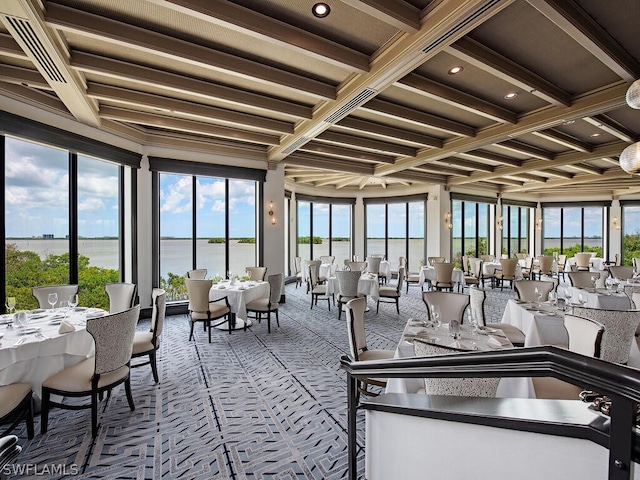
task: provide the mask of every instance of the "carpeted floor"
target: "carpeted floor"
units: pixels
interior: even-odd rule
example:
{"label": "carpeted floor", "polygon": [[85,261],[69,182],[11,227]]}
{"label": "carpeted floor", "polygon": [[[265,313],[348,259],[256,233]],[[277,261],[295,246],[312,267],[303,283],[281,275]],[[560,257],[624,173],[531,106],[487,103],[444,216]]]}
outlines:
{"label": "carpeted floor", "polygon": [[[120,479],[149,479],[172,478],[197,479],[344,479],[347,473],[346,388],[345,374],[339,368],[339,357],[348,352],[345,322],[337,320],[337,309],[322,302],[310,310],[310,299],[303,288],[286,285],[286,303],[280,306],[280,328],[273,322],[271,334],[267,334],[266,323],[256,324],[246,332],[215,332],[211,345],[201,328],[197,329],[195,341],[188,342],[188,321],[186,316],[167,317],[159,356],[160,384],[154,385],[149,367],[133,369],[132,386],[136,410],[130,413],[122,387],[114,391],[110,400],[100,409],[100,432],[94,440],[90,435],[89,410],[52,410],[48,432],[28,442],[23,425],[16,431],[24,448],[16,468],[31,468],[30,474],[52,472],[37,478]],[[418,286],[411,286],[401,299],[401,315],[396,314],[395,305],[382,303],[376,316],[374,302],[369,300],[371,311],[365,314],[368,343],[373,348],[395,348],[408,317],[426,317]],[[499,321],[512,291],[489,291],[486,306],[488,320]],[[364,453],[359,454],[359,473],[364,472]],[[364,438],[361,421],[358,439],[362,447]],[[35,428],[39,432],[39,417]]]}

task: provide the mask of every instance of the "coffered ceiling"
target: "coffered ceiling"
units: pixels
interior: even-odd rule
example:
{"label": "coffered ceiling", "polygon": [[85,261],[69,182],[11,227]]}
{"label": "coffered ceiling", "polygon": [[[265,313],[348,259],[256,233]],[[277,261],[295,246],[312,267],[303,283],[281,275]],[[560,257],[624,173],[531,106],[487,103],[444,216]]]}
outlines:
{"label": "coffered ceiling", "polygon": [[[623,195],[640,192],[640,181],[620,170],[617,157],[626,146],[640,139],[640,112],[625,105],[625,91],[640,75],[640,44],[637,40],[640,6],[638,0],[330,0],[331,13],[325,18],[313,17],[311,0],[62,0],[58,1],[6,0],[0,6],[0,97],[12,98],[150,146],[169,147],[253,160],[259,165],[284,163],[287,182],[347,193],[359,190],[393,192],[414,186],[440,184],[454,191],[479,191],[513,197],[541,198],[548,194]],[[454,66],[463,67],[457,75],[448,72]]]}

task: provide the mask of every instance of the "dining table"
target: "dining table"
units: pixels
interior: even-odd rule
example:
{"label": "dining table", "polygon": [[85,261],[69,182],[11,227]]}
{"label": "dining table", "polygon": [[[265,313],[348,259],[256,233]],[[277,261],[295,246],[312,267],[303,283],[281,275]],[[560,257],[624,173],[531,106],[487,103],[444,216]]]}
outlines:
{"label": "dining table", "polygon": [[[435,327],[427,321],[409,318],[406,323],[401,337],[394,354],[394,358],[407,358],[416,356],[413,342],[417,338],[437,345],[471,351],[497,351],[515,348],[501,330],[485,327],[473,329],[466,325],[460,325],[460,339],[454,339],[449,332],[449,325],[445,323]],[[531,379],[527,377],[505,377],[500,380],[496,396],[503,398],[535,398],[535,393]],[[385,393],[415,393],[424,388],[424,380],[420,378],[388,378]]]}
{"label": "dining table", "polygon": [[[429,286],[436,280],[436,272],[435,267],[431,266],[422,266],[421,269],[419,279],[419,284],[422,288],[425,282],[429,282]],[[459,286],[465,286],[464,273],[460,268],[455,267],[452,272],[451,281],[455,284]]]}
{"label": "dining table", "polygon": [[[108,314],[104,309],[76,307],[73,311],[59,309],[35,310],[27,312],[28,322],[26,326],[19,326],[10,320],[16,316],[6,315],[0,316],[0,384],[5,385],[18,382],[31,384],[35,397],[40,398],[42,384],[48,377],[93,355],[95,350],[93,337],[86,331],[86,322],[88,318],[95,318]],[[60,333],[66,329],[68,333]]]}
{"label": "dining table", "polygon": [[[360,277],[358,281],[357,293],[371,298],[377,302],[379,298],[379,284],[378,275],[364,272]],[[327,279],[327,296],[335,296],[339,291],[338,281],[336,276],[333,276]]]}
{"label": "dining table", "polygon": [[[571,287],[572,294],[571,299],[571,303],[576,304],[590,308],[595,308],[609,310],[627,310],[631,309],[631,304],[630,300],[626,294],[605,288],[593,288]],[[563,293],[566,298],[566,288]],[[582,302],[579,300],[582,295]]]}
{"label": "dining table", "polygon": [[[231,320],[233,329],[243,329],[252,325],[252,321],[247,316],[246,304],[252,301],[269,296],[270,290],[269,283],[264,281],[227,280],[213,283],[209,293],[209,301],[215,301],[227,296],[227,298],[233,318]],[[227,330],[229,326],[224,323],[215,328],[223,330]]]}

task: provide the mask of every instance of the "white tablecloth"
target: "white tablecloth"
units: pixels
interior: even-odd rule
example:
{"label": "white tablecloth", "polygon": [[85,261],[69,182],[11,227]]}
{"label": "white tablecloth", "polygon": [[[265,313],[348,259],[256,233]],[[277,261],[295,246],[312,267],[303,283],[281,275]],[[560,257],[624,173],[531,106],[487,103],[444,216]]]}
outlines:
{"label": "white tablecloth", "polygon": [[573,294],[572,299],[572,303],[577,304],[579,303],[579,294],[580,294],[587,299],[585,306],[589,308],[594,308],[610,310],[626,310],[631,309],[631,304],[629,298],[623,293],[608,292],[606,289],[587,289],[572,287]]}
{"label": "white tablecloth", "polygon": [[[59,325],[49,323],[55,321],[52,317],[56,312],[48,310],[46,318],[32,319],[29,323],[28,328],[39,328],[41,333],[48,338],[37,338],[35,334],[21,335],[19,329],[7,329],[3,325],[0,331],[3,335],[0,350],[0,384],[4,385],[19,382],[31,384],[35,395],[41,396],[41,390],[42,382],[52,375],[89,357],[94,354],[94,340],[85,328],[86,316],[81,312],[74,313],[68,319],[77,329],[73,332],[62,334],[58,333]],[[15,346],[16,342],[22,338],[27,338],[24,344]]]}
{"label": "white tablecloth", "polygon": [[[518,377],[512,378],[501,378],[498,388],[496,396],[503,398],[536,398],[531,379]],[[416,393],[419,389],[424,388],[424,380],[419,378],[389,378],[387,382],[386,393]],[[407,331],[415,331],[416,327],[412,327],[408,321],[403,332],[401,339],[397,346],[394,358],[400,358],[415,357],[415,352],[413,343],[406,341],[404,336]],[[479,350],[493,350],[487,343],[489,337],[486,335],[478,334],[473,337],[463,324],[461,328],[462,337],[459,342],[463,345],[469,345],[474,341]],[[442,339],[448,337],[447,326],[442,326],[437,332],[430,328],[421,329],[428,335],[435,335]]]}
{"label": "white tablecloth", "polygon": [[[483,275],[490,277],[495,274],[496,269],[500,270],[502,267],[501,263],[497,262],[483,262]],[[517,265],[516,264],[515,275],[516,279],[522,278],[522,268],[519,261]],[[525,261],[520,260],[523,262]]]}
{"label": "white tablecloth", "polygon": [[[370,296],[373,300],[377,302],[379,298],[379,283],[377,275],[371,275],[367,273],[363,273],[358,282],[357,292],[363,295]],[[339,291],[339,287],[337,277],[334,276],[329,278],[327,282],[327,296],[336,295]]]}
{"label": "white tablecloth", "polygon": [[[434,267],[428,266],[422,266],[420,273],[419,285],[422,286],[425,281],[434,282],[436,279],[436,271]],[[460,284],[464,285],[464,274],[462,270],[458,268],[454,268],[452,272],[452,282],[456,284]]]}
{"label": "white tablecloth", "polygon": [[[337,263],[321,263],[319,270],[319,276],[327,278],[334,274],[337,268]],[[308,275],[308,266],[309,260],[302,261],[302,279],[303,283],[307,281]]]}
{"label": "white tablecloth", "polygon": [[389,280],[391,276],[391,266],[389,262],[385,260],[384,260],[380,262],[379,273],[385,275]]}
{"label": "white tablecloth", "polygon": [[212,285],[209,296],[210,301],[214,301],[226,296],[230,305],[231,312],[236,313],[236,318],[243,321],[247,320],[246,304],[251,301],[259,298],[268,297],[270,291],[268,282],[236,282],[233,286],[227,281]]}
{"label": "white tablecloth", "polygon": [[[604,259],[602,258],[597,257],[593,257],[589,259],[590,269],[594,271],[599,271],[603,270],[605,266],[604,263]],[[567,259],[567,263],[570,267],[572,265],[576,265],[576,261],[575,257],[570,257],[572,258]],[[568,272],[571,269],[567,269]]]}
{"label": "white tablecloth", "polygon": [[515,299],[510,299],[507,304],[501,322],[513,325],[522,330],[525,335],[525,347],[544,345],[554,345],[564,347],[568,347],[568,335],[564,325],[563,313],[547,305],[542,305],[543,311],[535,311],[536,305],[529,303],[521,303]]}

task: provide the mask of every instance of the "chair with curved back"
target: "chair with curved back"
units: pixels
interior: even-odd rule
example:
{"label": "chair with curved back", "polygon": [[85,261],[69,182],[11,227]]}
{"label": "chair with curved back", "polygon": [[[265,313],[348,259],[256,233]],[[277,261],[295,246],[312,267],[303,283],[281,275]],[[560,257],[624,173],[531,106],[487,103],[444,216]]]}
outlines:
{"label": "chair with curved back", "polygon": [[293,271],[296,281],[296,289],[300,286],[302,285],[303,276],[302,269],[302,260],[300,256],[296,256],[295,258],[294,256],[294,273]]}
{"label": "chair with curved back", "polygon": [[137,285],[132,283],[126,283],[108,283],[104,286],[109,298],[109,313],[115,313],[132,308],[135,304],[137,292]]}
{"label": "chair with curved back", "polygon": [[364,272],[367,266],[367,262],[362,262],[352,261],[347,263],[347,266],[348,270],[353,271],[357,271]]}
{"label": "chair with curved back", "polygon": [[576,267],[577,271],[590,271],[590,266],[591,252],[579,252],[574,255]]}
{"label": "chair with curved back", "polygon": [[609,266],[609,271],[611,276],[620,280],[628,280],[633,278],[633,267],[627,266],[614,266]]}
{"label": "chair with curved back", "polygon": [[436,264],[445,263],[445,257],[441,256],[431,256],[427,258],[429,266],[435,266]]}
{"label": "chair with curved back", "polygon": [[64,301],[68,301],[71,296],[78,294],[78,285],[54,285],[50,286],[32,287],[32,295],[37,299],[40,309],[50,309],[53,307],[48,302],[48,297],[50,293],[57,293],[58,303]]}
{"label": "chair with curved back", "polygon": [[[364,323],[364,314],[366,307],[366,299],[363,297],[350,300],[346,305],[347,326],[350,354],[354,361],[382,360],[394,358],[395,350],[375,349],[369,349],[367,345]],[[357,402],[360,394],[371,396],[378,396],[377,392],[369,389],[372,387],[384,388],[387,382],[387,378],[359,378],[357,381]]]}
{"label": "chair with curved back", "polygon": [[267,267],[246,267],[245,271],[248,275],[250,281],[264,281],[267,271]]}
{"label": "chair with curved back", "polygon": [[400,314],[399,309],[399,299],[400,297],[405,275],[404,267],[399,267],[398,279],[396,286],[389,285],[387,286],[383,286],[379,288],[379,295],[376,308],[376,314],[379,310],[379,306],[380,302],[387,303],[395,303],[396,307],[397,313]]}
{"label": "chair with curved back", "polygon": [[542,296],[540,301],[545,302],[548,300],[549,293],[555,289],[555,282],[538,280],[516,280],[514,283],[514,287],[517,293],[518,299],[529,302],[538,302],[538,299],[535,293],[536,287]]}
{"label": "chair with curved back", "polygon": [[640,309],[640,285],[624,285],[624,292],[628,297],[631,304],[632,309],[636,309],[636,310]]}
{"label": "chair with curved back", "polygon": [[525,336],[523,332],[513,325],[501,322],[487,323],[484,309],[484,305],[486,298],[486,291],[475,286],[471,286],[469,295],[470,297],[470,307],[473,315],[477,322],[478,326],[484,326],[501,330],[514,346],[519,347],[524,347],[525,341]]}
{"label": "chair with curved back", "polygon": [[435,263],[434,265],[436,276],[435,281],[432,282],[432,286],[437,290],[446,289],[453,290],[454,283],[452,277],[454,267],[454,263]]}
{"label": "chair with curved back", "polygon": [[[193,339],[194,325],[198,322],[202,322],[205,330],[208,330],[208,340],[211,344],[211,333],[212,329],[228,322],[228,332],[232,332],[232,325],[233,321],[229,303],[226,296],[214,301],[210,301],[209,294],[212,284],[211,279],[185,279],[189,300],[188,308],[190,320],[190,330],[189,341]],[[213,325],[212,321],[223,319]]]}
{"label": "chair with curved back", "polygon": [[[91,430],[93,438],[97,435],[98,425],[97,417],[98,409],[98,400],[106,390],[108,392],[107,401],[113,388],[124,382],[127,400],[131,411],[135,411],[130,382],[130,363],[134,338],[139,315],[140,306],[138,305],[128,310],[100,317],[87,319],[86,330],[95,340],[95,355],[61,371],[47,378],[42,385],[41,433],[47,433],[49,409],[53,406],[66,409],[91,408]],[[65,405],[64,403],[51,400],[51,394],[67,397],[92,397],[89,405]]]}
{"label": "chair with curved back", "polygon": [[[602,340],[605,329],[604,325],[590,319],[569,314],[564,316],[564,324],[568,334],[569,341],[568,350],[590,357],[600,358],[601,354]],[[565,382],[554,377],[533,377],[532,380],[536,396],[536,398],[577,400],[582,389],[575,385]]]}
{"label": "chair with curved back", "polygon": [[13,383],[0,386],[0,424],[10,423],[10,425],[2,434],[3,437],[8,434],[24,419],[26,424],[28,439],[33,439],[34,435],[34,423],[33,416],[34,412],[33,403],[33,394],[31,385],[26,383]]}
{"label": "chair with curved back", "polygon": [[380,266],[382,259],[381,257],[375,256],[370,256],[366,258],[367,268],[367,272],[372,273],[377,275],[379,274]]}
{"label": "chair with curved back", "polygon": [[187,275],[187,278],[194,279],[205,279],[207,274],[207,269],[192,269],[194,270],[189,270],[186,275]]}
{"label": "chair with curved back", "polygon": [[320,261],[324,264],[333,264],[335,261],[335,256],[327,255],[325,256],[320,256]]}
{"label": "chair with curved back", "polygon": [[469,258],[469,268],[467,273],[464,277],[464,286],[479,285],[482,281],[482,269],[483,261],[479,258]]}
{"label": "chair with curved back", "polygon": [[524,279],[533,279],[535,273],[533,269],[533,257],[529,256],[527,256],[524,260],[524,267],[521,268],[521,273]]}
{"label": "chair with curved back", "polygon": [[470,302],[470,296],[467,294],[451,292],[446,292],[430,291],[422,293],[422,298],[428,313],[430,319],[431,317],[431,306],[434,305],[438,306],[440,310],[440,318],[443,323],[449,322],[451,320],[457,320],[463,324],[464,313]]}
{"label": "chair with curved back", "polygon": [[636,274],[640,274],[640,257],[633,257],[632,259],[632,263],[633,269]]}
{"label": "chair with curved back", "polygon": [[568,271],[567,264],[567,255],[563,254],[559,254],[557,258],[557,263],[558,277],[563,276],[563,279]]}
{"label": "chair with curved back", "polygon": [[576,271],[574,272],[568,272],[567,275],[569,278],[570,285],[574,287],[585,288],[593,288],[593,284],[592,277],[600,277],[600,272],[582,271]]}
{"label": "chair with curved back", "polygon": [[279,328],[279,316],[278,311],[280,298],[281,294],[283,274],[279,273],[280,274],[269,275],[268,279],[269,287],[269,296],[261,298],[251,301],[246,304],[247,313],[252,312],[256,314],[256,318],[260,324],[261,323],[262,315],[266,314],[267,320],[268,333],[270,333],[271,323],[271,313],[275,311],[276,322]]}
{"label": "chair with curved back", "polygon": [[157,368],[157,353],[160,343],[160,337],[162,333],[166,310],[166,291],[155,287],[152,291],[152,313],[149,331],[136,331],[134,337],[132,353],[132,358],[148,356],[149,360],[142,363],[131,364],[131,368],[136,368],[146,365],[150,365],[155,383],[159,383],[159,378]]}
{"label": "chair with curved back", "polygon": [[500,286],[501,290],[503,290],[504,284],[505,281],[509,281],[512,288],[515,280],[516,270],[518,260],[514,258],[512,259],[500,259],[501,268],[495,270],[494,274],[494,278]]}
{"label": "chair with curved back", "polygon": [[605,330],[602,338],[600,359],[614,363],[627,364],[632,343],[635,339],[635,334],[640,324],[640,310],[608,310],[573,306],[573,315],[591,319],[603,325]]}
{"label": "chair with curved back", "polygon": [[358,282],[361,276],[361,271],[351,271],[345,270],[343,271],[337,271],[336,276],[338,283],[338,319],[341,320],[342,307],[349,301],[355,298],[359,297],[358,292]]}
{"label": "chair with curved back", "polygon": [[554,257],[550,255],[539,255],[537,258],[538,262],[538,266],[532,269],[534,279],[536,275],[540,281],[542,275],[549,276],[553,276],[553,267]]}
{"label": "chair with curved back", "polygon": [[[495,397],[500,379],[499,377],[492,377],[490,378],[425,378],[425,394],[430,395],[454,396],[467,397]],[[417,338],[414,341],[414,348],[416,356],[421,357],[428,357],[464,353],[469,353],[469,350],[463,350],[451,347],[447,347],[426,342],[421,339]]]}
{"label": "chair with curved back", "polygon": [[527,258],[528,254],[523,252],[518,252],[520,253],[515,253],[515,258],[519,260],[523,260]]}
{"label": "chair with curved back", "polygon": [[327,292],[327,285],[320,283],[320,279],[319,270],[321,263],[318,259],[318,261],[312,261],[308,263],[308,286],[307,290],[311,293],[311,308],[317,304],[319,297],[326,297],[328,304],[328,309],[330,310],[331,301]]}

